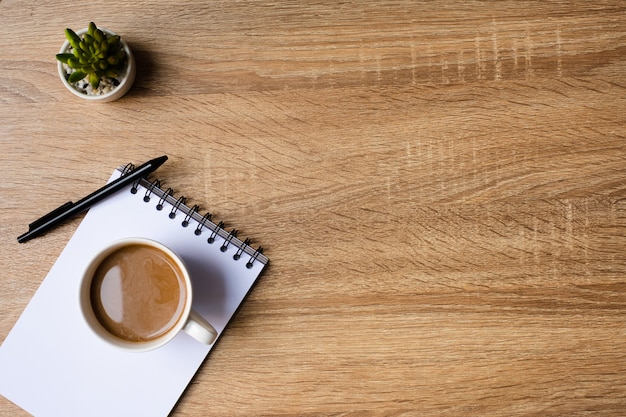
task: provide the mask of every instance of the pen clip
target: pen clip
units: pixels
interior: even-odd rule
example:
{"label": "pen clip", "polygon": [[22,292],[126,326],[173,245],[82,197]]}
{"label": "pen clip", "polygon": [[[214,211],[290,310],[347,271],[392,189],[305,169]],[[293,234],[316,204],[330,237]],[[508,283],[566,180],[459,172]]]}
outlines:
{"label": "pen clip", "polygon": [[73,202],[69,201],[47,214],[36,220],[29,225],[29,231],[43,224],[54,217],[72,207],[74,204]]}

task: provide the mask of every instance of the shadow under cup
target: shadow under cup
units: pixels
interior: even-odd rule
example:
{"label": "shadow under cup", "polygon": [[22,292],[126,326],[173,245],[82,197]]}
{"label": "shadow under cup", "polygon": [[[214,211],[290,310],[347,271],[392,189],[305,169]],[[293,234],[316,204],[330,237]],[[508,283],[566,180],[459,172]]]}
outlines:
{"label": "shadow under cup", "polygon": [[[89,326],[99,338],[117,347],[133,351],[145,351],[157,348],[168,342],[181,330],[185,328],[191,312],[192,289],[190,279],[184,263],[172,250],[157,242],[141,238],[129,238],[112,243],[99,253],[90,263],[83,276],[80,291],[80,304],[82,313]],[[216,332],[208,323],[209,331]]]}

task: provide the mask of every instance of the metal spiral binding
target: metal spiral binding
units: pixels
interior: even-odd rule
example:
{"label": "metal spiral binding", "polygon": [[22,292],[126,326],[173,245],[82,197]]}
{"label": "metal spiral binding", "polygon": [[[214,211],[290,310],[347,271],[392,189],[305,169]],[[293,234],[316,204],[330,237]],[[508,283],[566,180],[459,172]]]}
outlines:
{"label": "metal spiral binding", "polygon": [[156,209],[160,211],[163,209],[165,201],[167,201],[167,198],[173,196],[173,190],[172,188],[168,188],[164,193],[159,200],[159,201],[156,206]]}
{"label": "metal spiral binding", "polygon": [[246,264],[246,266],[248,269],[252,268],[255,261],[260,257],[265,257],[263,254],[263,247],[259,247],[254,253],[250,259]]}
{"label": "metal spiral binding", "polygon": [[195,235],[199,235],[202,233],[202,229],[206,227],[207,222],[210,222],[212,218],[212,214],[208,212],[206,212],[203,216],[194,232]]}
{"label": "metal spiral binding", "polygon": [[[124,176],[129,174],[133,171],[134,171],[136,167],[133,163],[128,163],[123,167],[121,172],[121,176]],[[140,179],[139,179],[132,184],[131,188],[131,192],[132,194],[136,194],[137,192]]]}
{"label": "metal spiral binding", "polygon": [[207,243],[211,243],[210,244],[214,243],[215,239],[215,238],[218,234],[220,230],[224,230],[224,227],[225,225],[223,221],[220,221],[216,226],[211,233],[211,234],[207,240]]}
{"label": "metal spiral binding", "polygon": [[168,216],[170,219],[174,219],[176,216],[176,212],[180,210],[181,206],[185,205],[187,200],[185,196],[180,196],[177,200],[173,207]]}
{"label": "metal spiral binding", "polygon": [[194,213],[198,212],[200,208],[200,206],[196,204],[196,205],[193,206],[186,215],[184,219],[181,224],[183,228],[184,227],[187,227],[189,224],[190,219],[193,217]]}
{"label": "metal spiral binding", "polygon": [[[199,224],[193,229],[194,235],[200,236],[204,230],[210,231],[210,236],[205,240],[209,244],[214,243],[217,237],[221,237],[224,241],[220,248],[221,252],[226,252],[231,245],[235,246],[237,250],[232,259],[238,262],[245,254],[250,256],[245,264],[246,268],[251,269],[256,261],[266,264],[270,261],[263,253],[262,246],[255,249],[250,245],[251,240],[247,238],[242,241],[237,236],[239,230],[225,231],[225,222],[213,223],[212,214],[208,212],[201,214],[199,205],[195,205],[191,207],[187,206],[187,197],[175,197],[173,188],[163,189],[161,181],[157,179],[151,181],[144,178],[132,185],[131,190],[132,195],[138,193],[139,187],[144,187],[146,191],[143,196],[143,202],[149,203],[153,195],[159,198],[155,208],[161,212],[167,202],[172,208],[168,214],[168,218],[175,219],[178,212],[185,213],[181,226],[187,228],[193,219]],[[118,169],[124,176],[136,168],[132,163]]]}
{"label": "metal spiral binding", "polygon": [[233,259],[235,260],[239,260],[241,256],[241,255],[245,250],[245,249],[251,242],[252,241],[248,238],[246,238],[244,242],[242,244],[238,249],[236,253],[233,255]]}
{"label": "metal spiral binding", "polygon": [[[146,191],[144,195],[143,200],[145,202],[149,202],[152,194],[154,193],[154,189],[160,189],[161,183],[162,182],[158,180],[154,180],[149,186]],[[140,182],[142,181],[141,179]]]}
{"label": "metal spiral binding", "polygon": [[121,172],[121,176],[124,176],[133,171],[134,171],[135,167],[136,166],[132,163],[128,163],[122,168]]}
{"label": "metal spiral binding", "polygon": [[238,233],[238,230],[234,229],[229,233],[229,234],[227,238],[224,242],[220,248],[220,249],[222,252],[226,252],[232,240],[232,239],[236,237]]}

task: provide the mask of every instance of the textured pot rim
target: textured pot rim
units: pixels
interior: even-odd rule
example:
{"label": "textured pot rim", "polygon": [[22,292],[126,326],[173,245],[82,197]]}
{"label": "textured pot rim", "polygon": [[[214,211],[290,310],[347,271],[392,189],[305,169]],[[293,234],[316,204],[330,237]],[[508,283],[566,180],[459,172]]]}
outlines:
{"label": "textured pot rim", "polygon": [[[107,102],[117,100],[127,93],[134,81],[136,72],[135,60],[131,50],[125,41],[121,38],[121,42],[127,56],[127,69],[125,75],[120,80],[120,84],[111,91],[105,94],[99,95],[88,95],[77,90],[69,83],[65,77],[66,73],[61,62],[57,60],[57,68],[59,76],[64,86],[72,93],[76,96],[89,101],[102,102]],[[70,45],[66,39],[58,53],[66,53]],[[79,37],[88,32],[88,28],[84,28],[75,32]],[[116,35],[116,33],[106,28],[98,28],[109,35]]]}

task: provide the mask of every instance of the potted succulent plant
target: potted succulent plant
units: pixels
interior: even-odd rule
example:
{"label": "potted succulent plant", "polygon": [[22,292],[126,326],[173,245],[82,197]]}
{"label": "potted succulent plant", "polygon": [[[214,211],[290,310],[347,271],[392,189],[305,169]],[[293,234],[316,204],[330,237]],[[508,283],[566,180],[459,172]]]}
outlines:
{"label": "potted succulent plant", "polygon": [[69,28],[65,30],[66,40],[56,57],[58,61],[58,71],[63,84],[76,96],[90,100],[105,102],[115,100],[123,96],[130,88],[135,79],[136,70],[134,58],[130,49],[120,36],[107,29],[97,27],[92,21],[87,28],[75,32]]}

